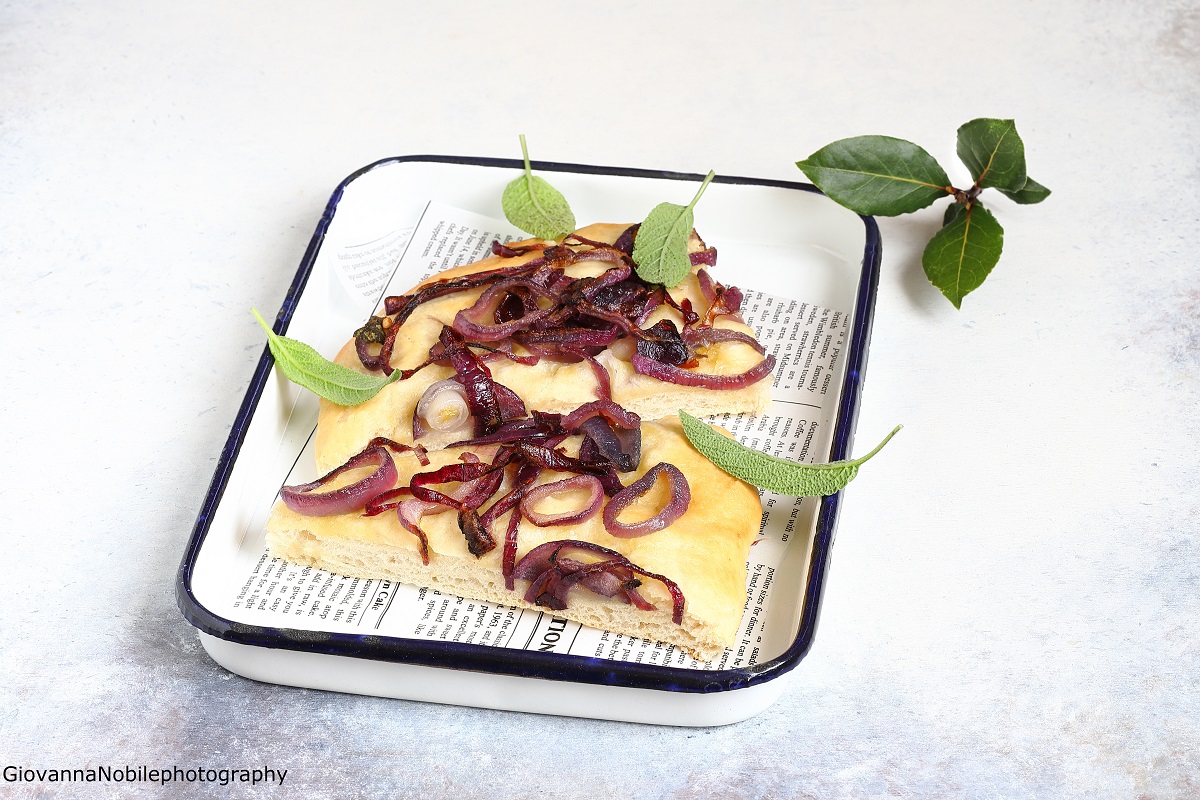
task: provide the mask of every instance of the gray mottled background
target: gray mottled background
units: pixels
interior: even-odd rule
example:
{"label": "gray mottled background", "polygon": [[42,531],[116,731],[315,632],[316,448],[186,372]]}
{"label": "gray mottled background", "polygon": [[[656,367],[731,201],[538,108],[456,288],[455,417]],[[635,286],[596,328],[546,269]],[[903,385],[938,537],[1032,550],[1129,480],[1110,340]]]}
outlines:
{"label": "gray mottled background", "polygon": [[[926,3],[555,3],[283,3],[0,2],[0,346],[2,350],[0,519],[0,766],[191,765],[289,769],[283,788],[72,786],[0,782],[0,797],[168,796],[343,797],[1194,798],[1200,796],[1200,414],[1200,6],[1194,2]],[[386,156],[421,153],[512,156],[520,132],[543,159],[799,180],[793,162],[835,138],[875,132],[917,140],[964,180],[953,155],[956,126],[976,116],[1014,117],[1027,143],[1031,174],[1055,192],[1042,206],[992,205],[1008,235],[995,275],[956,312],[923,278],[918,256],[942,209],[881,223],[886,253],[858,440],[872,443],[899,421],[906,429],[848,490],[816,645],[779,703],[744,724],[714,729],[660,728],[444,707],[282,688],[234,677],[209,660],[174,606],[173,574],[263,340],[247,309],[277,309],[333,186],[358,167]]]}

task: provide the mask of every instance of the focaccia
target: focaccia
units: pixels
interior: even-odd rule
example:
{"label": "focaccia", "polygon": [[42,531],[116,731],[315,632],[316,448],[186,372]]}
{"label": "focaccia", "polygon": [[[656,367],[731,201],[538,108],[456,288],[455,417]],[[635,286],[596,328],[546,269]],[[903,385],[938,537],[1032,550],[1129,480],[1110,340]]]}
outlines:
{"label": "focaccia", "polygon": [[[685,512],[663,529],[631,539],[610,535],[600,512],[568,526],[540,527],[523,518],[516,532],[517,564],[534,548],[558,540],[580,541],[618,552],[638,568],[636,592],[655,608],[651,611],[575,584],[567,593],[567,606],[552,613],[593,627],[676,645],[702,660],[711,660],[732,644],[743,612],[748,552],[758,530],[761,508],[756,489],[722,471],[693,448],[675,419],[641,424],[641,459],[635,472],[621,475],[626,486],[659,463],[674,465],[688,481],[691,499]],[[428,564],[424,561],[421,542],[390,512],[367,517],[358,511],[330,516],[306,516],[279,502],[269,518],[267,540],[273,555],[348,576],[388,579],[509,606],[539,608],[525,599],[531,581],[516,580],[513,590],[506,587],[502,566],[503,544],[478,557],[470,553],[457,514],[450,510],[422,518],[419,524],[428,542]],[[396,455],[397,485],[406,486],[413,476],[461,461],[464,448],[451,448],[429,453],[429,465],[421,465],[413,454]],[[658,478],[649,491],[619,513],[621,522],[635,523],[654,514],[669,501],[668,481]],[[550,515],[579,507],[578,492],[542,498],[535,510]],[[676,584],[682,596],[682,615],[673,620],[676,600],[666,583],[648,576],[658,575]],[[497,446],[472,447],[465,459],[492,459]],[[568,476],[546,469],[533,485],[546,484]],[[560,445],[565,453],[578,454],[580,436],[573,436]],[[514,485],[511,469],[496,496],[501,496]]]}
{"label": "focaccia", "polygon": [[[546,357],[532,365],[495,354],[487,362],[495,381],[515,391],[529,409],[565,413],[602,395],[600,369],[607,375],[613,401],[648,420],[675,414],[680,408],[698,416],[722,413],[760,413],[769,405],[770,371],[775,359],[764,354],[734,308],[730,313],[715,313],[700,326],[711,339],[688,347],[693,360],[684,365],[685,379],[694,374],[728,377],[737,388],[712,389],[704,385],[684,385],[637,372],[632,362],[638,345],[625,335],[591,359]],[[408,378],[391,383],[367,402],[349,408],[322,400],[315,446],[317,466],[324,472],[342,463],[375,437],[381,436],[405,443],[412,443],[414,410],[427,389],[436,382],[454,377],[454,371],[443,363],[432,363]],[[460,312],[473,307],[487,289],[479,287],[440,296],[418,304],[391,335],[389,366],[398,370],[413,369],[426,361],[444,326],[453,326]],[[669,291],[670,298],[639,323],[645,329],[668,320],[677,328],[684,328],[681,306],[703,314],[717,305],[712,301],[713,286],[700,259],[689,276]],[[413,288],[405,296],[412,296],[421,289],[493,270],[516,268],[544,257],[556,243],[530,240],[503,247],[504,254],[490,256],[476,263],[444,271]],[[631,227],[626,225],[596,224],[579,230],[564,242],[574,252],[587,252],[594,244],[613,245]],[[577,260],[563,268],[568,278],[598,277],[615,265],[609,260]],[[363,345],[358,334],[336,356],[337,363],[369,374],[360,354]],[[430,450],[468,437],[462,435],[432,432],[420,441]],[[502,344],[513,356],[530,356],[530,351],[520,344],[483,342],[483,346]],[[716,254],[694,234],[691,251]],[[756,378],[743,386],[732,378],[750,373]]]}

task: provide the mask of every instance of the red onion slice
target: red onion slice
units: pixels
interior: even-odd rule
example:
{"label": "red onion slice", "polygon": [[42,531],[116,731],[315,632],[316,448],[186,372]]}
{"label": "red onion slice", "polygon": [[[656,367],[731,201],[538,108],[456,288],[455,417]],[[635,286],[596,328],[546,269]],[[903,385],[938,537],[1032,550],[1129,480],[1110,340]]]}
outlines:
{"label": "red onion slice", "polygon": [[565,430],[572,431],[577,430],[584,421],[596,416],[601,416],[617,426],[628,430],[639,429],[641,422],[639,415],[624,408],[610,399],[593,401],[583,404],[563,418],[562,426]]}
{"label": "red onion slice", "polygon": [[531,281],[516,279],[511,279],[496,283],[488,287],[471,307],[457,312],[452,327],[469,340],[490,342],[505,339],[537,322],[551,313],[552,308],[541,309],[536,307],[529,309],[522,316],[503,322],[495,322],[498,310],[513,288],[524,287],[543,297],[547,296],[544,290]]}
{"label": "red onion slice", "polygon": [[699,328],[685,328],[682,334],[682,338],[689,348],[708,346],[720,342],[727,342],[731,341],[743,343],[753,348],[760,354],[765,354],[765,348],[752,336],[744,332],[723,328],[701,327]]}
{"label": "red onion slice", "polygon": [[[609,533],[618,538],[632,538],[646,535],[664,529],[684,514],[690,503],[690,487],[682,472],[673,465],[661,462],[650,469],[639,479],[613,496],[605,507],[603,513],[604,524]],[[666,475],[670,490],[670,500],[656,515],[636,523],[622,523],[616,518],[626,507],[651,490],[659,475]]]}
{"label": "red onion slice", "polygon": [[[288,508],[298,513],[313,516],[328,516],[362,510],[372,498],[393,487],[398,477],[398,473],[391,455],[383,447],[368,447],[342,465],[313,482],[301,485],[282,487],[280,494],[283,501]],[[315,491],[346,471],[374,465],[376,469],[370,475],[354,483],[326,492]]]}
{"label": "red onion slice", "polygon": [[438,513],[448,510],[448,507],[438,504],[414,499],[399,503],[396,508],[398,519],[402,526],[418,539],[423,563],[426,567],[429,563],[429,549],[427,536],[418,525],[422,517],[431,513]]}
{"label": "red onion slice", "polygon": [[[520,502],[521,513],[535,525],[539,527],[545,527],[572,524],[582,521],[591,517],[597,512],[604,497],[604,489],[599,479],[591,475],[579,474],[565,479],[533,487],[527,490]],[[535,506],[544,499],[557,495],[586,489],[588,496],[582,507],[577,510],[553,514],[536,511]]]}
{"label": "red onion slice", "polygon": [[663,381],[679,385],[700,387],[717,390],[735,390],[747,387],[769,375],[776,365],[775,355],[769,355],[756,365],[745,372],[727,375],[708,374],[690,371],[677,366],[660,362],[639,353],[632,356],[632,364],[635,371]]}

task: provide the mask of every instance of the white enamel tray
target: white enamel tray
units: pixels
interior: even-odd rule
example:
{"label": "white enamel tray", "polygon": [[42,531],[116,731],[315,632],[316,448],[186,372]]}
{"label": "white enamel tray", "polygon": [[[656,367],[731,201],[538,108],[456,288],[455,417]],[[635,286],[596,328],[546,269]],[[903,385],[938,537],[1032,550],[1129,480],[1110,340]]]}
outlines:
{"label": "white enamel tray", "polygon": [[[774,573],[774,591],[752,665],[702,669],[348,630],[312,618],[275,626],[241,612],[234,601],[244,565],[265,557],[261,526],[279,488],[297,460],[315,418],[316,400],[280,377],[266,348],[235,420],[178,572],[177,599],[184,617],[199,630],[203,645],[215,661],[237,674],[267,682],[345,692],[488,708],[662,724],[701,726],[737,723],[774,703],[812,644],[835,533],[840,495],[806,502],[811,510],[797,516],[781,563]],[[697,208],[697,228],[722,255],[718,280],[843,312],[849,320],[844,356],[829,391],[836,394],[818,462],[847,458],[850,452],[869,341],[881,250],[875,222],[841,208],[807,184],[718,176]],[[372,242],[403,226],[414,226],[430,200],[491,217],[500,217],[499,196],[522,164],[513,160],[413,155],[383,160],[355,172],[335,189],[276,320],[275,328],[332,356],[367,315],[341,290],[335,262],[337,249],[354,242]],[[579,223],[637,221],[662,200],[686,203],[702,175],[536,162],[533,166],[569,198]]]}

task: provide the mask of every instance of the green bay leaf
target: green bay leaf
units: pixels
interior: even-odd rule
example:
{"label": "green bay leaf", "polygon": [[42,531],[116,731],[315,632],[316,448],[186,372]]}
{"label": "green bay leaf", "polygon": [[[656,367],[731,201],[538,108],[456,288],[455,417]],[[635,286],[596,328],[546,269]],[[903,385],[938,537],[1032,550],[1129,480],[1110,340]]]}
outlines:
{"label": "green bay leaf", "polygon": [[948,223],[930,240],[923,253],[922,264],[928,278],[951,302],[956,308],[960,308],[963,297],[981,285],[999,260],[1003,245],[1003,229],[992,214],[978,202],[967,205],[956,204],[946,211]]}
{"label": "green bay leaf", "polygon": [[576,224],[574,215],[565,197],[541,177],[532,174],[525,137],[521,134],[520,139],[524,162],[524,174],[508,184],[502,193],[501,204],[505,216],[513,225],[538,238],[560,241],[567,235],[575,230]]}
{"label": "green bay leaf", "polygon": [[687,207],[665,202],[656,206],[641,224],[634,241],[632,256],[638,276],[645,281],[671,287],[675,286],[691,273],[691,265],[687,250],[687,246],[694,226],[693,208],[714,176],[714,172],[710,171]]}
{"label": "green bay leaf", "polygon": [[1029,177],[1024,185],[1019,191],[1014,191],[999,189],[1002,193],[1014,201],[1020,204],[1034,204],[1042,202],[1051,194],[1051,190]]}
{"label": "green bay leaf", "polygon": [[834,141],[796,164],[819,189],[836,202],[858,213],[866,215],[894,216],[919,210],[948,194],[949,179],[944,170],[928,152],[911,142],[887,136],[862,136]]}
{"label": "green bay leaf", "polygon": [[307,344],[275,333],[255,308],[251,312],[267,334],[269,348],[278,366],[291,381],[338,405],[354,406],[372,398],[385,386],[397,380],[401,374],[400,370],[394,370],[391,376],[384,377],[363,374],[328,360]]}
{"label": "green bay leaf", "polygon": [[943,219],[943,226],[949,225],[956,220],[963,214],[966,213],[966,203],[953,202],[947,207]]}
{"label": "green bay leaf", "polygon": [[985,188],[992,187],[1007,191],[1019,191],[1027,182],[1024,144],[1017,132],[1014,120],[1008,119],[979,118],[962,125],[957,131],[957,153],[969,170],[977,186]]}
{"label": "green bay leaf", "polygon": [[789,461],[752,449],[720,433],[711,426],[681,410],[679,414],[685,434],[694,447],[723,471],[758,487],[787,496],[804,497],[815,497],[832,495],[843,488],[858,474],[859,467],[879,452],[903,426],[898,426],[873,450],[861,458],[822,464],[808,464]]}

